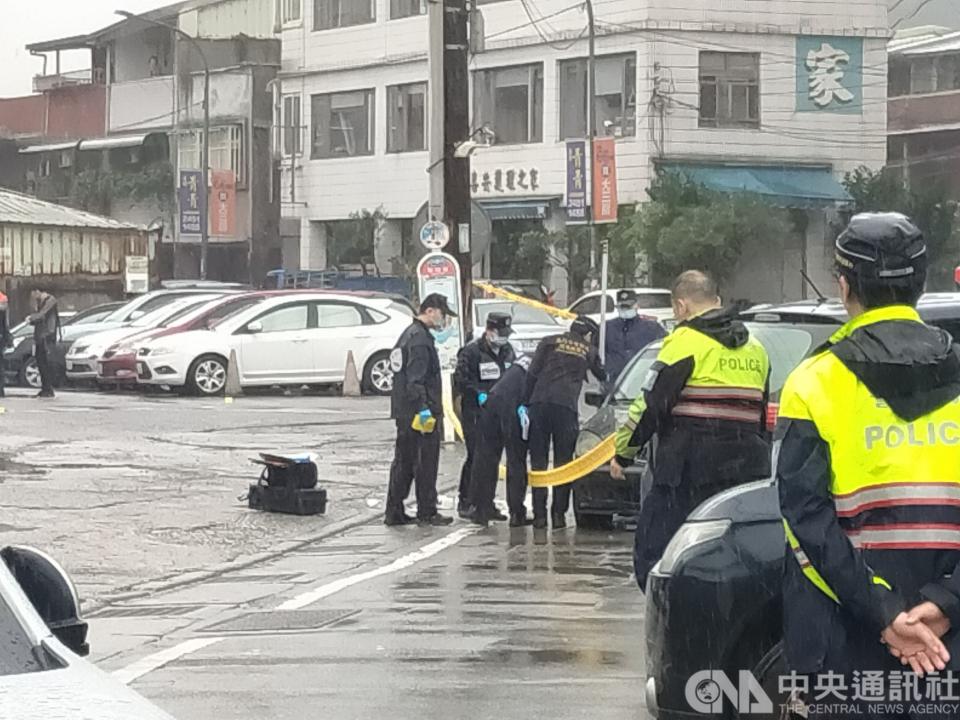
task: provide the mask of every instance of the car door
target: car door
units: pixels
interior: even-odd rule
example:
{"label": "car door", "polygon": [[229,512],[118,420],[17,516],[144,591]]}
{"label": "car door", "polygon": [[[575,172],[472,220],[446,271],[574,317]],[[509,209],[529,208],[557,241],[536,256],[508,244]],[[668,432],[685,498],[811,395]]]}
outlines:
{"label": "car door", "polygon": [[373,324],[367,324],[366,315],[360,306],[351,302],[330,300],[314,302],[318,327],[313,334],[314,355],[318,382],[338,382],[343,380],[348,351],[353,351],[358,372],[362,372],[361,364],[369,353],[369,347],[373,339]]}
{"label": "car door", "polygon": [[288,303],[267,309],[245,322],[236,332],[240,339],[240,371],[244,384],[283,384],[308,381],[313,371],[313,352],[311,346],[310,328],[315,326],[311,304],[306,301]]}

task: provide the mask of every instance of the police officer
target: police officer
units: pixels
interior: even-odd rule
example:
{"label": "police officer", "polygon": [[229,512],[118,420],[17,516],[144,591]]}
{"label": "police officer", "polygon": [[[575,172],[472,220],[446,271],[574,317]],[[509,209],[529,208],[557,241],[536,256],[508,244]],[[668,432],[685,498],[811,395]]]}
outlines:
{"label": "police officer", "polygon": [[34,289],[31,293],[31,302],[36,312],[29,315],[29,322],[34,328],[34,351],[41,377],[42,388],[37,397],[44,398],[51,398],[55,396],[54,389],[54,371],[51,365],[52,358],[60,332],[60,323],[57,299],[52,294],[40,289]]}
{"label": "police officer", "polygon": [[[544,338],[538,347],[528,372],[520,411],[525,414],[529,405],[530,438],[529,442],[531,469],[540,471],[548,468],[551,444],[555,468],[568,463],[573,459],[579,430],[579,399],[588,370],[602,383],[607,377],[594,344],[598,331],[598,325],[588,318],[578,317],[565,334]],[[552,525],[556,530],[566,527],[565,515],[569,508],[570,485],[554,487],[551,515]],[[547,508],[548,490],[544,488],[533,488],[534,529],[547,528]]]}
{"label": "police officer", "polygon": [[4,293],[0,292],[0,397],[5,397],[5,375],[6,371],[4,355],[10,340],[8,316],[8,298]]}
{"label": "police officer", "polygon": [[469,517],[474,523],[485,525],[500,514],[494,506],[501,457],[506,450],[507,496],[511,527],[522,527],[530,524],[524,502],[527,488],[527,460],[528,446],[518,413],[531,357],[524,355],[517,359],[490,391],[479,420],[477,431],[476,457],[473,465],[471,481],[471,509]]}
{"label": "police officer", "polygon": [[719,491],[750,480],[770,477],[770,446],[765,425],[767,393],[770,363],[765,349],[736,318],[735,310],[722,308],[716,283],[705,273],[689,270],[678,277],[672,288],[673,310],[679,326],[667,337],[646,379],[641,393],[631,405],[627,422],[616,434],[616,456],[611,465],[611,476],[624,481],[624,470],[648,441],[657,434],[652,486],[642,503],[635,536],[634,566],[639,587],[645,589],[648,572],[662,555],[670,539],[696,505]]}
{"label": "police officer", "polygon": [[782,442],[776,467],[781,510],[787,528],[788,554],[784,582],[784,649],[788,668],[799,674],[849,673],[898,669],[894,654],[920,672],[944,668],[950,653],[954,670],[960,653],[960,381],[960,349],[946,332],[924,325],[914,308],[926,284],[927,256],[923,236],[907,217],[894,213],[856,215],[836,241],[835,256],[840,296],[851,320],[790,375],[782,393],[780,410]]}
{"label": "police officer", "polygon": [[605,367],[611,383],[615,381],[632,358],[650,343],[663,338],[666,334],[662,326],[655,320],[640,316],[637,308],[638,296],[634,290],[626,289],[618,291],[616,296],[618,317],[607,321],[605,341]]}
{"label": "police officer", "polygon": [[[472,467],[475,460],[479,418],[491,389],[514,360],[515,354],[508,340],[512,332],[512,317],[506,313],[492,312],[487,317],[485,331],[481,337],[467,344],[460,350],[454,377],[454,389],[461,397],[461,422],[466,448],[466,457],[461,472],[458,500],[458,514],[465,518],[470,514],[470,492]],[[501,521],[508,519],[497,511],[488,519]]]}
{"label": "police officer", "polygon": [[441,368],[436,342],[445,342],[453,330],[448,318],[456,316],[442,295],[430,294],[422,301],[419,314],[401,336],[390,356],[391,368],[394,374],[390,416],[397,422],[397,436],[394,459],[391,466],[385,518],[385,524],[391,526],[411,524],[415,520],[405,514],[404,503],[415,480],[418,511],[416,521],[423,525],[441,526],[450,524],[453,519],[437,513],[437,478],[443,414]]}

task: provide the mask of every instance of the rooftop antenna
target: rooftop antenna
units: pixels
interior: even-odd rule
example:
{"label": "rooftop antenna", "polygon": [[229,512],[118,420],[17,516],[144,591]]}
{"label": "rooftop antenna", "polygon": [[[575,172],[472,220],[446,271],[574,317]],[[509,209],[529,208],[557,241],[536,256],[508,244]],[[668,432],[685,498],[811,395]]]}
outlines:
{"label": "rooftop antenna", "polygon": [[828,299],[819,289],[809,276],[805,270],[800,269],[800,273],[805,281],[813,290],[817,296],[818,304],[821,304],[827,301]]}

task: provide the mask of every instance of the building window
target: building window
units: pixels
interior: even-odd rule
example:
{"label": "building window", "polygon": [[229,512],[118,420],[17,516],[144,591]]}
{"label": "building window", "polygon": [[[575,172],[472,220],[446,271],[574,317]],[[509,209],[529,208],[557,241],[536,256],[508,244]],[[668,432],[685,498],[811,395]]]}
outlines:
{"label": "building window", "polygon": [[301,99],[300,95],[286,96],[283,100],[283,153],[287,156],[302,154],[301,111]]}
{"label": "building window", "polygon": [[935,64],[936,68],[936,90],[939,92],[951,91],[960,89],[960,55],[956,54],[938,56]]}
{"label": "building window", "polygon": [[388,133],[387,148],[388,152],[405,152],[426,150],[426,134],[427,123],[426,110],[426,100],[427,86],[424,82],[416,84],[393,86],[387,88],[388,116]]}
{"label": "building window", "polygon": [[543,142],[543,68],[542,64],[477,71],[475,75],[474,110],[474,124],[479,127],[488,126],[495,132],[494,144],[509,144]]}
{"label": "building window", "polygon": [[302,0],[277,0],[279,18],[281,23],[285,25],[299,23],[302,19]]}
{"label": "building window", "polygon": [[350,92],[316,95],[312,97],[312,158],[326,158],[347,157],[372,154],[374,149],[373,135],[374,123],[374,91],[370,89]]}
{"label": "building window", "polygon": [[[233,170],[238,186],[245,182],[243,154],[243,128],[238,125],[211,129],[209,155],[211,170]],[[202,156],[203,130],[183,132],[179,138],[179,168],[184,169],[202,169]]]}
{"label": "building window", "polygon": [[314,30],[321,30],[347,27],[375,22],[375,0],[314,0]]}
{"label": "building window", "polygon": [[701,52],[699,76],[700,86],[700,127],[733,127],[758,128],[760,123],[759,54],[745,53]]}
{"label": "building window", "polygon": [[891,58],[889,63],[888,76],[888,96],[895,97],[909,95],[910,91],[911,76],[910,63],[896,58]]}
{"label": "building window", "polygon": [[397,19],[426,14],[426,0],[390,0],[390,15],[391,19]]}
{"label": "building window", "polygon": [[[636,132],[636,57],[631,55],[598,58],[595,63],[596,90],[595,117],[595,131],[597,136],[634,136]],[[562,139],[581,138],[588,136],[586,119],[588,62],[585,58],[560,62],[560,133]]]}

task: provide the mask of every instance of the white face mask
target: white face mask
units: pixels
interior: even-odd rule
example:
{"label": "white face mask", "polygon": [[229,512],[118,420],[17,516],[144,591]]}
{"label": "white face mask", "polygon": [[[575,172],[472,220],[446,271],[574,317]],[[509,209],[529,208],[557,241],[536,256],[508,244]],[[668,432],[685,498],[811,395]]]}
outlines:
{"label": "white face mask", "polygon": [[618,308],[618,313],[620,318],[626,320],[632,319],[637,317],[638,313],[637,308]]}
{"label": "white face mask", "polygon": [[509,338],[496,334],[487,337],[490,343],[493,347],[499,348],[503,347],[508,344]]}

